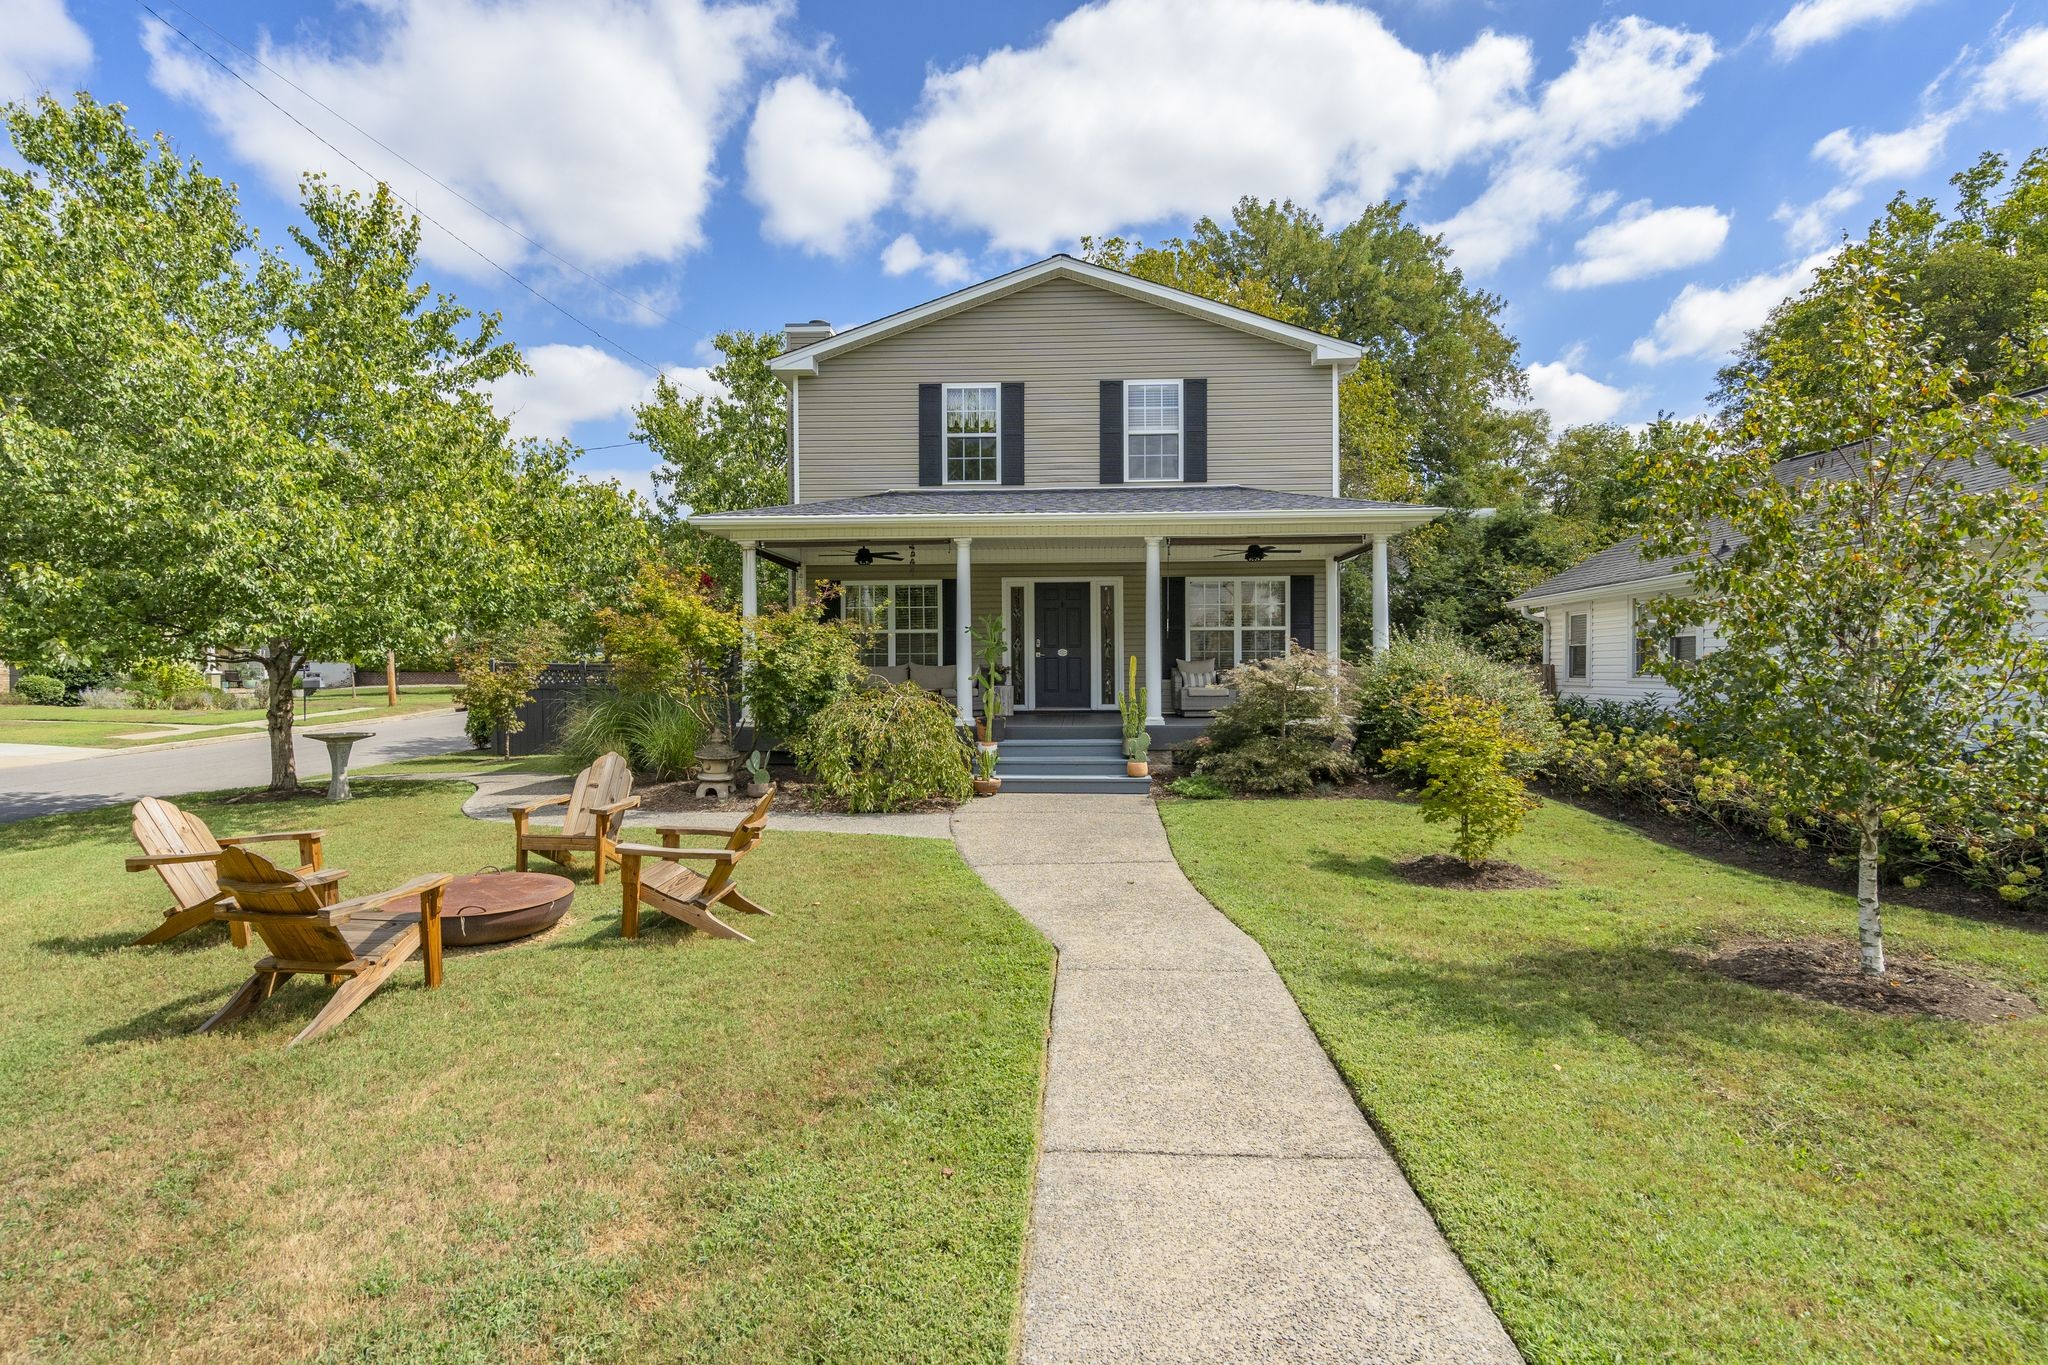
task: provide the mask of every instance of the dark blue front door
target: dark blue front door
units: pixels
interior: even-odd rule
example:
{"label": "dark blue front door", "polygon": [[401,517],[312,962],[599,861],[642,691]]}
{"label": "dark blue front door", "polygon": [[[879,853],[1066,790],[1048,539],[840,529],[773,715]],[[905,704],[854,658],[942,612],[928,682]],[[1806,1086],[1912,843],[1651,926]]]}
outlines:
{"label": "dark blue front door", "polygon": [[1035,585],[1036,630],[1036,706],[1041,709],[1086,708],[1090,704],[1089,591],[1087,583],[1042,583]]}

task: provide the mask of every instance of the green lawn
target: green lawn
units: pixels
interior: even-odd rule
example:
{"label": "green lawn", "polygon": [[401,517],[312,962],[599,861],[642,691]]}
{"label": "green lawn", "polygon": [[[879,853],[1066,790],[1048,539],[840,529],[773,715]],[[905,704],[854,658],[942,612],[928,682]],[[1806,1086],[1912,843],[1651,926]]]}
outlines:
{"label": "green lawn", "polygon": [[[253,710],[220,710],[194,711],[7,705],[0,707],[0,743],[44,744],[95,747],[128,747],[205,737],[212,728],[239,724],[249,733],[261,733],[262,712]],[[452,706],[454,689],[445,685],[403,688],[397,708],[385,706],[386,694],[381,688],[361,688],[353,699],[346,691],[317,693],[310,704],[310,716],[299,724],[316,728],[330,714],[336,722],[363,723]],[[117,738],[156,727],[176,727],[162,734],[141,739]]]}
{"label": "green lawn", "polygon": [[547,753],[506,759],[494,756],[482,750],[469,749],[401,760],[359,768],[351,766],[351,775],[419,775],[466,776],[507,773],[568,775],[577,771],[575,765],[561,754]]}
{"label": "green lawn", "polygon": [[[1176,851],[1195,883],[1266,948],[1340,1069],[1525,1352],[1534,1360],[2040,1360],[2048,1357],[2048,1017],[1988,1026],[1876,1017],[1739,985],[1691,965],[1681,950],[1732,936],[1852,935],[1851,899],[1714,865],[1572,808],[1548,805],[1503,855],[1559,879],[1555,890],[1481,893],[1416,888],[1391,873],[1390,862],[1447,846],[1406,804],[1348,801],[1171,802],[1162,810]],[[1890,944],[2042,996],[2048,992],[2048,934],[1901,909],[1889,914]]]}
{"label": "green lawn", "polygon": [[[1051,981],[1051,951],[939,841],[774,832],[746,865],[750,892],[779,913],[747,924],[757,943],[707,940],[662,922],[633,944],[616,937],[618,883],[580,886],[568,923],[549,942],[449,957],[445,988],[429,993],[411,966],[326,1040],[287,1052],[283,1045],[325,998],[326,987],[302,979],[221,1036],[189,1033],[245,976],[247,958],[212,930],[154,950],[121,946],[155,919],[164,897],[154,875],[124,875],[128,814],[110,809],[0,828],[0,1171],[0,1358],[113,1360],[314,1357],[337,1359],[1006,1359],[1012,1338]],[[223,833],[324,825],[330,865],[353,868],[346,890],[370,891],[416,873],[510,863],[510,828],[458,816],[466,784],[369,782],[350,805],[187,802]]]}

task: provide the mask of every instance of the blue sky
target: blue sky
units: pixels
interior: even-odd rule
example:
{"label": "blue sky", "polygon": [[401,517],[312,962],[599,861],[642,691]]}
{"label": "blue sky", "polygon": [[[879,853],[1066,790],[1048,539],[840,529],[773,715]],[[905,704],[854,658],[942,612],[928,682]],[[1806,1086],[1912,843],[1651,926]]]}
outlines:
{"label": "blue sky", "polygon": [[846,326],[1106,232],[1165,237],[1245,194],[1293,197],[1339,218],[1384,195],[1407,199],[1413,219],[1445,233],[1469,279],[1503,296],[1536,396],[1560,422],[1698,413],[1724,352],[1845,231],[1859,231],[1894,190],[1945,196],[1950,173],[1987,148],[2017,159],[2048,140],[2048,0],[1772,0],[1764,5],[1112,0],[1085,7],[619,0],[372,0],[354,4],[147,0],[221,64],[126,0],[9,0],[0,33],[0,98],[85,87],[242,185],[248,217],[273,241],[292,218],[300,170],[383,177],[451,232],[427,227],[428,279],[474,306],[499,310],[536,371],[497,395],[520,430],[583,442],[587,472],[643,486],[648,454],[627,443],[628,412],[659,366],[698,386],[713,333],[820,316]]}

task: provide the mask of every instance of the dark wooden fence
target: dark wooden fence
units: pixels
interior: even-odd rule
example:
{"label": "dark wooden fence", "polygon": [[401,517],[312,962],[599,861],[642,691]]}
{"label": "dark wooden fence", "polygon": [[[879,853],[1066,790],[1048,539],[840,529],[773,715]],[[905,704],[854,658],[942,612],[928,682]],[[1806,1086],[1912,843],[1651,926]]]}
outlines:
{"label": "dark wooden fence", "polygon": [[[529,700],[517,712],[523,728],[509,736],[510,752],[514,757],[558,750],[562,729],[569,713],[580,700],[593,694],[611,690],[610,665],[558,663],[544,668]],[[494,738],[494,749],[504,754],[507,737],[501,730]]]}

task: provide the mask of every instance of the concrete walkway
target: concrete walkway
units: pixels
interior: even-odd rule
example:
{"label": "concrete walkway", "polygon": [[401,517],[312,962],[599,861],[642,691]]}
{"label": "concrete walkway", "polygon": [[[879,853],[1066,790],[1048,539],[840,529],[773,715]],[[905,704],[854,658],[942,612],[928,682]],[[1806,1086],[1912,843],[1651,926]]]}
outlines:
{"label": "concrete walkway", "polygon": [[966,804],[952,818],[956,845],[987,883],[1052,940],[1059,952],[1042,1140],[1025,1279],[1021,1358],[1030,1365],[1071,1361],[1519,1361],[1515,1346],[1362,1115],[1261,949],[1196,892],[1176,864],[1150,798],[1008,794]]}

